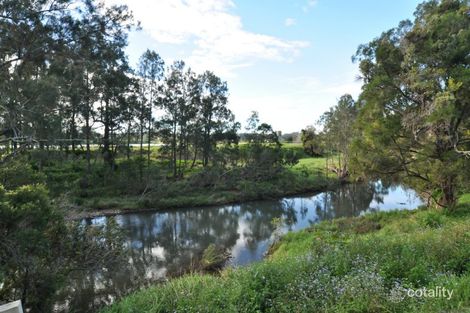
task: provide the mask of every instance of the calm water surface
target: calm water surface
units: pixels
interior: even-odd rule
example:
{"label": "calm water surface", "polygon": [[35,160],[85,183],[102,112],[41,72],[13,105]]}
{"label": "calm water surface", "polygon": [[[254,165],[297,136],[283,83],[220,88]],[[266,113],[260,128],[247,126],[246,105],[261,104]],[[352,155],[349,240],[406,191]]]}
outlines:
{"label": "calm water surface", "polygon": [[[422,204],[415,192],[400,185],[385,185],[379,182],[371,183],[345,185],[333,191],[283,198],[278,200],[258,201],[213,207],[189,208],[165,211],[129,214],[113,217],[123,229],[131,252],[128,261],[113,269],[103,269],[90,273],[79,273],[60,294],[61,304],[56,310],[84,313],[96,311],[98,307],[109,303],[133,290],[159,280],[183,273],[195,264],[209,244],[213,243],[230,251],[232,256],[230,262],[231,266],[242,266],[261,259],[273,240],[276,228],[271,221],[275,218],[282,219],[281,232],[296,231],[307,227],[320,221],[345,216],[356,216],[369,212],[399,209],[413,209]],[[105,224],[110,217],[100,217],[82,221],[91,224]]]}

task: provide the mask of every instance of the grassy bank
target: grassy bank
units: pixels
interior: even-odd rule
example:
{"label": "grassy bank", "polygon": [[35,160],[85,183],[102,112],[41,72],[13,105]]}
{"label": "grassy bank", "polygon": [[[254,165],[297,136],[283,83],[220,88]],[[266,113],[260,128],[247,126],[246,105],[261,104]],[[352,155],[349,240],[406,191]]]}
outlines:
{"label": "grassy bank", "polygon": [[260,181],[240,180],[228,189],[224,186],[208,187],[196,187],[191,184],[191,180],[183,180],[166,184],[164,190],[146,195],[121,195],[113,193],[103,193],[99,195],[99,190],[94,190],[92,196],[76,196],[72,198],[73,203],[68,202],[70,217],[75,218],[116,214],[150,209],[155,210],[174,208],[218,205],[265,199],[276,199],[286,196],[331,189],[338,185],[338,181],[332,177],[328,177],[316,171],[306,172],[305,169],[292,168],[273,179],[266,181]]}
{"label": "grassy bank", "polygon": [[[29,151],[3,168],[0,174],[0,181],[7,189],[22,185],[40,183],[46,185],[51,195],[66,212],[69,218],[77,218],[106,215],[151,209],[155,210],[172,208],[217,205],[254,200],[271,199],[308,192],[321,191],[334,187],[338,182],[334,175],[325,171],[325,158],[316,158],[308,157],[300,144],[284,144],[281,150],[283,154],[292,154],[299,158],[299,162],[263,168],[246,168],[241,158],[240,164],[232,165],[203,167],[200,161],[181,163],[184,172],[181,177],[173,178],[168,161],[160,157],[158,147],[152,147],[150,163],[140,158],[137,150],[132,152],[128,158],[124,155],[116,156],[114,168],[105,164],[98,149],[93,151],[89,171],[84,152],[66,153],[54,150],[35,150]],[[246,150],[246,145],[242,144],[240,151]]]}
{"label": "grassy bank", "polygon": [[185,169],[183,177],[176,179],[172,178],[168,162],[158,157],[159,152],[156,146],[152,148],[152,155],[150,163],[139,158],[135,150],[128,160],[125,156],[117,158],[113,169],[105,165],[100,157],[99,151],[93,151],[91,171],[87,172],[87,166],[83,152],[65,154],[58,151],[32,151],[22,160],[12,163],[4,173],[0,174],[0,181],[11,182],[12,185],[20,185],[28,183],[45,183],[53,196],[60,202],[60,206],[65,208],[70,218],[78,218],[90,216],[109,215],[118,213],[150,209],[162,209],[226,204],[245,201],[278,198],[284,196],[328,189],[338,183],[334,176],[325,172],[325,158],[308,158],[300,144],[287,144],[282,147],[284,153],[291,151],[301,160],[294,166],[285,166],[274,173],[270,173],[265,180],[262,172],[254,178],[243,172],[243,166],[203,168],[200,161],[182,165]]}
{"label": "grassy bank", "polygon": [[[164,284],[140,291],[105,309],[104,313],[145,312],[464,312],[470,310],[470,195],[465,195],[460,201],[458,209],[454,213],[426,210],[378,213],[355,218],[345,218],[321,223],[309,229],[300,232],[287,234],[273,247],[267,260],[242,268],[225,270],[218,276],[195,274],[172,280]],[[450,298],[419,298],[407,296],[407,289],[432,288],[443,287],[454,292]]]}

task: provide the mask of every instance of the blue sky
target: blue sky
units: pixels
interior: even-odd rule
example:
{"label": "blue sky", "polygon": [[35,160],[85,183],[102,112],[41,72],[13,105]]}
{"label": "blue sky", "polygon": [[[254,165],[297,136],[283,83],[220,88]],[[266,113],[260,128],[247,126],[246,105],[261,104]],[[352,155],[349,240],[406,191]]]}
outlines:
{"label": "blue sky", "polygon": [[197,72],[211,70],[228,82],[230,94],[229,105],[238,120],[243,123],[253,109],[258,111],[262,121],[272,124],[274,129],[286,132],[298,131],[305,126],[315,124],[321,114],[334,104],[343,93],[351,93],[355,98],[359,94],[361,85],[356,79],[358,74],[357,65],[350,61],[359,44],[368,42],[385,30],[397,26],[402,19],[412,19],[415,8],[422,1],[410,0],[205,0],[105,0],[113,4],[127,4],[134,13],[135,18],[141,21],[144,30],[130,34],[128,52],[131,64],[135,65],[140,55],[148,48],[157,51],[169,65],[180,58]]}

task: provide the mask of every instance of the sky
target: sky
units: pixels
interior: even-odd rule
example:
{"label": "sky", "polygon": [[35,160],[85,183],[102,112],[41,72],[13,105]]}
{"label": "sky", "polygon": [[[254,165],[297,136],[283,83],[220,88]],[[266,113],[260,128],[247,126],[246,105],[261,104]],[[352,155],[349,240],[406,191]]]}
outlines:
{"label": "sky", "polygon": [[131,32],[127,51],[131,65],[136,66],[139,58],[146,49],[156,50],[169,66],[176,60],[182,60],[197,73],[210,70],[227,82],[229,89],[229,107],[243,126],[252,111],[258,111],[262,122],[266,122],[284,133],[299,131],[308,125],[316,126],[320,115],[334,105],[342,94],[349,93],[355,98],[359,95],[361,86],[357,64],[352,63],[351,58],[360,44],[369,42],[386,30],[397,26],[401,20],[412,19],[415,8],[421,1],[411,0],[207,0],[106,0],[106,4],[126,4],[133,12],[135,19],[141,22],[142,30]]}

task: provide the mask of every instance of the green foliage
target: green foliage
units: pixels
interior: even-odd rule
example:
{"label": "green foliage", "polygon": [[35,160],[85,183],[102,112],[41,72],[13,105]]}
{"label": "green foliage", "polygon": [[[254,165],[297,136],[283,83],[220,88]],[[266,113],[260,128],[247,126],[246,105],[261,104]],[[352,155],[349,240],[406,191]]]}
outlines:
{"label": "green foliage", "polygon": [[304,151],[310,156],[315,157],[321,156],[324,152],[324,148],[321,136],[318,133],[317,135],[315,129],[313,126],[309,126],[305,129],[301,129],[301,140]]}
{"label": "green foliage", "polygon": [[247,132],[245,136],[248,142],[240,148],[240,158],[243,165],[243,177],[247,179],[256,181],[272,179],[284,170],[283,165],[293,166],[298,163],[299,157],[295,151],[289,150],[283,150],[277,134],[272,128],[272,126],[266,123],[260,123],[258,113],[254,110],[247,121]]}
{"label": "green foliage", "polygon": [[0,184],[4,186],[7,190],[11,190],[24,185],[43,183],[45,183],[46,177],[44,174],[33,169],[33,168],[24,157],[13,161],[6,164],[1,167],[0,176]]}
{"label": "green foliage", "polygon": [[0,298],[4,300],[22,299],[28,307],[34,308],[38,312],[49,305],[45,299],[50,299],[60,281],[56,277],[61,275],[58,266],[61,261],[57,256],[63,248],[63,243],[61,239],[66,233],[66,228],[62,216],[50,204],[46,189],[43,185],[26,185],[6,193],[2,186],[0,192],[0,232],[2,239],[0,253],[0,271],[4,278],[3,287],[0,291]]}
{"label": "green foliage", "polygon": [[470,205],[470,193],[469,193],[462,195],[459,199],[458,203],[462,206],[466,206]]}
{"label": "green foliage", "polygon": [[[211,72],[207,71],[201,75],[197,75],[190,69],[186,69],[184,61],[176,61],[169,69],[169,73],[165,77],[157,103],[164,110],[164,115],[158,123],[159,135],[164,145],[162,149],[163,155],[169,162],[173,178],[181,179],[186,169],[189,165],[193,167],[197,159],[201,159],[203,167],[207,167],[210,161],[217,165],[228,160],[232,156],[231,149],[217,151],[216,147],[218,143],[224,143],[227,148],[238,143],[237,131],[240,125],[234,122],[233,113],[227,108],[228,98],[228,84]],[[220,159],[224,156],[225,151],[227,159]]]}
{"label": "green foliage", "polygon": [[0,184],[0,235],[2,239],[0,243],[0,276],[2,280],[2,285],[0,289],[0,301],[11,301],[21,299],[25,307],[35,312],[43,312],[51,310],[55,293],[62,285],[69,273],[74,269],[83,269],[95,266],[103,267],[110,265],[110,260],[117,261],[124,251],[123,240],[116,225],[107,225],[105,230],[77,225],[67,225],[61,212],[51,204],[46,187],[42,185],[25,185],[7,192]]}
{"label": "green foliage", "polygon": [[414,22],[406,21],[401,22],[398,27],[385,32],[378,38],[365,45],[360,46],[354,59],[358,60],[364,83],[363,90],[358,100],[360,104],[358,121],[356,127],[360,134],[354,141],[352,149],[352,165],[361,175],[376,176],[385,175],[402,177],[436,204],[452,209],[455,205],[459,189],[467,185],[470,177],[468,171],[470,165],[468,156],[469,144],[468,130],[470,123],[470,104],[468,100],[470,76],[468,53],[463,51],[470,51],[470,20],[468,16],[469,7],[467,1],[453,0],[425,2],[417,7]]}
{"label": "green foliage", "polygon": [[301,143],[287,143],[283,142],[281,148],[281,149],[285,151],[290,150],[296,154],[297,156],[298,154],[299,159],[307,158],[311,157],[306,153],[305,153],[304,149]]}
{"label": "green foliage", "polygon": [[[50,169],[44,168],[45,173],[54,177],[46,179],[49,183],[55,176],[54,186],[71,185],[67,198],[74,204],[94,211],[105,210],[130,210],[146,208],[159,209],[178,207],[223,204],[248,200],[269,199],[297,193],[323,190],[338,182],[332,177],[325,175],[325,158],[308,158],[300,159],[298,164],[288,168],[283,166],[280,170],[268,180],[264,179],[256,180],[252,173],[247,173],[243,166],[211,166],[204,168],[200,166],[186,173],[184,179],[176,180],[167,177],[167,165],[152,160],[150,168],[146,169],[149,178],[139,181],[139,161],[131,157],[129,161],[120,159],[116,160],[117,169],[113,171],[107,167],[100,167],[93,171],[88,177],[87,183],[82,183],[82,179],[66,181],[59,181],[59,177],[71,177],[75,175],[69,170],[69,165],[78,163],[65,163],[62,171],[60,165],[55,165]],[[69,213],[73,214],[74,210]]]}
{"label": "green foliage", "polygon": [[349,161],[351,156],[351,151],[350,146],[352,141],[355,136],[356,131],[353,126],[357,117],[358,105],[349,94],[344,94],[339,100],[336,106],[332,108],[321,116],[320,121],[324,128],[322,138],[325,143],[325,149],[331,153],[335,153],[337,157],[337,161],[330,165],[329,169],[337,175],[339,179],[344,180],[350,175]]}
{"label": "green foliage", "polygon": [[444,216],[438,212],[433,211],[429,211],[426,215],[422,216],[421,223],[425,226],[433,228],[437,228],[441,227],[444,223]]}
{"label": "green foliage", "polygon": [[295,151],[291,150],[281,150],[282,152],[282,162],[283,164],[291,167],[294,166],[299,163],[299,156]]}

